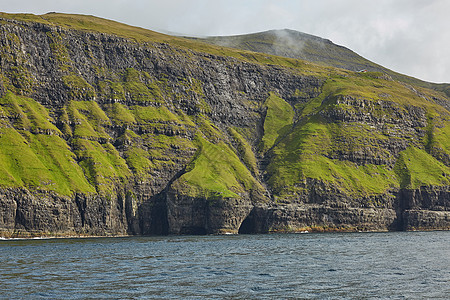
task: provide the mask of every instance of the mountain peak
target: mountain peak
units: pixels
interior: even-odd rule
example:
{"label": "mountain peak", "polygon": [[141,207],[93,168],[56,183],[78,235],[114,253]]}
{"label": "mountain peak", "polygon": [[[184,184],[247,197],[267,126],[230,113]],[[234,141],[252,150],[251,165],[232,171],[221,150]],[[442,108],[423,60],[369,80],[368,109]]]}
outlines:
{"label": "mountain peak", "polygon": [[285,28],[286,29],[275,29],[262,32],[231,36],[214,36],[202,39],[206,43],[239,49],[304,60],[320,64],[344,69],[352,71],[367,70],[367,71],[380,72],[387,74],[394,79],[407,83],[438,90],[450,95],[449,84],[436,84],[422,81],[393,71],[371,61],[363,57],[351,50],[343,46],[335,44],[331,40],[322,38],[317,36],[294,30]]}
{"label": "mountain peak", "polygon": [[202,40],[208,43],[240,49],[280,56],[310,61],[316,63],[323,64],[355,71],[363,69],[368,69],[374,71],[381,71],[381,67],[367,60],[345,47],[334,44],[330,40],[309,34],[290,29],[275,29],[262,32],[231,36],[217,36],[209,37]]}

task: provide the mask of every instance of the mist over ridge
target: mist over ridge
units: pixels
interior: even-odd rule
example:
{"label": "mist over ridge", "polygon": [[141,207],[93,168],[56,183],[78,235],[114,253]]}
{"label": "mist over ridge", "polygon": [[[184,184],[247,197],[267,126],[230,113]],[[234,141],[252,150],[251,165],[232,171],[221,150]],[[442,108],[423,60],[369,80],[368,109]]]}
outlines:
{"label": "mist over ridge", "polygon": [[276,29],[261,32],[246,34],[227,36],[213,36],[193,39],[216,45],[286,57],[291,58],[304,60],[357,72],[362,70],[385,73],[395,79],[424,87],[431,88],[444,92],[450,95],[450,83],[436,83],[424,81],[413,77],[408,74],[402,74],[371,61],[361,56],[345,46],[335,44],[331,40],[290,29]]}

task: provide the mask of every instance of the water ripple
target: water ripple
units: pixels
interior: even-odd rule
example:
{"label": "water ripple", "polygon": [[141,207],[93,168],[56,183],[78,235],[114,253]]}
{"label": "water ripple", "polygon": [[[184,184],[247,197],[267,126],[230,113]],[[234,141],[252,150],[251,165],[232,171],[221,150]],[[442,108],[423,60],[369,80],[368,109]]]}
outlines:
{"label": "water ripple", "polygon": [[82,239],[0,241],[0,298],[13,299],[174,299],[272,299],[276,298],[289,299],[360,298],[364,299],[383,298],[427,298],[446,299],[450,292],[450,232],[400,232],[396,233],[363,233],[288,235],[188,236]]}

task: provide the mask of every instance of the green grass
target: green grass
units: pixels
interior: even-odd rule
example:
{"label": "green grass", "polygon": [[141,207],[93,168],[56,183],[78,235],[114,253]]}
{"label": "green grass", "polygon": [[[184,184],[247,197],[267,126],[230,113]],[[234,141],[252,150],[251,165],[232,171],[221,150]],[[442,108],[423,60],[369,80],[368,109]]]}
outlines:
{"label": "green grass", "polygon": [[129,95],[133,101],[142,102],[150,101],[151,102],[156,102],[152,94],[146,85],[140,82],[126,82],[124,85],[125,93]]}
{"label": "green grass", "polygon": [[262,152],[265,152],[273,146],[278,138],[286,134],[290,129],[293,122],[294,111],[290,104],[285,101],[273,93],[271,93],[267,99],[264,104],[267,108],[266,116],[264,122],[264,134],[262,140]]}
{"label": "green grass", "polygon": [[[44,15],[20,14],[12,14],[0,13],[1,17],[5,19],[2,23],[8,23],[8,19],[30,22],[35,22],[90,32],[99,32],[119,36],[140,43],[167,43],[174,47],[170,50],[176,53],[190,53],[190,51],[205,52],[215,55],[231,57],[250,62],[264,64],[273,64],[296,69],[295,72],[307,75],[320,76],[324,78],[328,76],[328,71],[322,66],[328,64],[332,65],[341,64],[345,66],[351,64],[355,64],[385,72],[397,80],[427,88],[431,88],[449,94],[449,84],[437,84],[425,82],[414,78],[391,71],[367,60],[347,49],[338,46],[328,47],[319,47],[310,41],[302,44],[302,53],[314,58],[309,61],[316,61],[318,64],[297,59],[306,57],[298,56],[298,46],[291,43],[280,42],[267,32],[252,34],[243,36],[218,38],[227,40],[226,44],[234,48],[229,48],[213,44],[217,38],[204,39],[189,39],[161,34],[153,31],[116,22],[92,16],[72,14],[50,13]],[[273,49],[284,49],[282,55],[293,52],[295,55],[290,58],[271,55]],[[334,59],[323,59],[329,56]],[[71,66],[66,65],[66,69]],[[263,53],[252,52],[258,51]]]}
{"label": "green grass", "polygon": [[211,122],[211,120],[202,114],[195,116],[192,117],[193,122],[197,125],[199,130],[207,139],[211,141],[216,142],[220,141],[222,137],[222,134],[220,130],[216,125]]}
{"label": "green grass", "polygon": [[171,37],[160,33],[137,27],[127,25],[117,22],[93,16],[72,14],[50,13],[44,15],[22,14],[12,14],[0,13],[0,17],[8,19],[13,19],[28,22],[36,22],[51,25],[61,26],[70,29],[75,29],[90,32],[100,32],[115,35],[134,40],[138,42],[146,42],[150,41],[161,42]]}
{"label": "green grass", "polygon": [[305,59],[331,65],[342,66],[348,64],[358,64],[363,66],[371,62],[343,47],[328,43],[324,40],[319,40],[315,37],[290,30],[278,30],[278,32],[270,31],[233,36],[213,37],[209,37],[203,40],[209,43],[219,45],[224,44],[230,47],[239,49],[284,56],[294,58]]}
{"label": "green grass", "polygon": [[395,173],[397,174],[401,187],[413,189],[423,186],[437,185],[442,186],[450,184],[450,168],[423,150],[414,147],[410,147],[401,153],[395,166]]}
{"label": "green grass", "polygon": [[299,115],[299,119],[306,117],[312,114],[317,111],[317,109],[321,107],[322,103],[325,99],[326,96],[328,96],[326,92],[322,92],[320,95],[312,99],[305,103],[301,102],[295,105],[295,109],[301,112]]}
{"label": "green grass", "polygon": [[99,106],[96,101],[71,101],[66,108],[69,120],[74,124],[73,137],[98,138],[103,138],[108,139],[109,135],[105,131],[103,125],[110,124],[110,120],[105,113]]}
{"label": "green grass", "polygon": [[145,157],[152,161],[154,169],[164,169],[167,164],[171,169],[175,168],[181,168],[188,163],[196,149],[191,140],[178,136],[168,136],[161,134],[146,134],[141,137],[143,144],[148,148]]}
{"label": "green grass", "polygon": [[259,172],[257,164],[257,160],[251,146],[250,145],[241,134],[238,133],[235,129],[230,127],[228,130],[230,134],[233,138],[235,141],[237,145],[237,150],[244,163],[247,167],[252,173],[253,174],[258,176]]}
{"label": "green grass", "polygon": [[182,123],[176,115],[171,112],[164,106],[157,107],[147,106],[146,107],[140,106],[131,106],[131,112],[137,121],[141,123],[154,122],[171,122]]}
{"label": "green grass", "polygon": [[[72,70],[73,65],[62,34],[49,34],[47,36],[53,56],[66,76],[62,78],[71,100],[112,99],[115,104],[106,104],[101,107],[94,101],[71,101],[60,111],[58,129],[53,118],[55,114],[33,100],[8,93],[0,101],[0,156],[0,183],[4,186],[24,186],[53,190],[65,195],[75,191],[92,192],[95,188],[100,192],[112,192],[115,183],[127,181],[134,174],[145,177],[155,170],[176,170],[188,163],[191,153],[197,151],[186,172],[177,182],[177,188],[186,195],[204,197],[210,199],[238,197],[240,193],[262,189],[253,175],[258,174],[257,161],[249,141],[255,133],[248,128],[238,132],[233,128],[228,131],[234,142],[236,153],[226,143],[225,133],[206,116],[211,110],[205,99],[203,83],[190,77],[177,79],[189,97],[196,100],[199,113],[194,116],[187,116],[180,110],[159,105],[166,99],[180,99],[181,93],[175,93],[168,78],[152,78],[149,74],[132,68],[116,72],[100,68],[95,69],[101,81],[91,84]],[[193,52],[204,52],[232,58],[230,64],[237,61],[283,66],[285,72],[307,75],[326,80],[318,97],[308,100],[306,91],[296,90],[289,101],[297,101],[293,107],[274,93],[270,93],[264,104],[267,109],[264,125],[264,133],[259,149],[271,158],[267,171],[270,185],[278,196],[289,197],[301,192],[301,185],[306,178],[318,179],[356,196],[380,194],[392,188],[414,188],[424,185],[448,185],[449,172],[444,160],[450,150],[447,111],[429,99],[442,97],[441,93],[415,87],[416,91],[402,83],[390,80],[381,73],[360,73],[324,67],[298,60],[210,45],[197,41],[174,37],[90,16],[51,14],[41,16],[0,14],[1,17],[61,26],[66,28],[117,35],[153,48],[153,43],[169,43],[168,60],[183,57],[190,62],[194,59]],[[410,140],[411,136],[398,137],[415,145],[395,158],[384,148],[388,138],[382,132],[377,132],[367,125],[356,123],[329,123],[323,114],[332,111],[343,113],[361,112],[377,117],[395,117],[391,108],[383,108],[379,102],[393,102],[392,106],[404,113],[412,106],[423,108],[428,117],[428,127],[415,129],[426,131],[425,137],[417,142]],[[394,168],[390,165],[361,165],[332,158],[339,151],[353,153],[366,151],[374,157],[397,162]],[[26,70],[12,69],[12,74],[0,74],[5,86],[18,93],[27,90],[34,82],[28,82]],[[124,125],[125,133],[116,140],[126,146],[120,154],[109,142],[115,140],[108,134],[111,125]],[[198,130],[194,145],[189,139],[175,135],[171,137],[152,132],[182,132]],[[349,96],[358,99],[365,99],[365,107],[354,107],[339,100]],[[125,128],[133,129],[138,126],[150,133],[141,135]],[[129,99],[142,104],[129,107],[121,103]],[[9,63],[13,57],[5,54],[0,59]],[[60,136],[69,140],[76,156]],[[18,43],[18,37],[9,36],[11,42]]]}
{"label": "green grass", "polygon": [[399,187],[395,174],[385,165],[380,165],[368,164],[361,166],[349,161],[343,161],[328,158],[322,155],[300,155],[294,160],[276,160],[270,165],[269,170],[270,176],[268,181],[276,193],[277,196],[287,198],[297,197],[299,192],[305,192],[299,188],[302,182],[309,178],[317,179],[325,182],[346,194],[358,197],[362,195],[374,195],[386,193],[389,189]]}
{"label": "green grass", "polygon": [[314,37],[290,30],[283,30],[282,32],[278,31],[278,34],[272,31],[234,36],[214,37],[209,37],[201,40],[211,44],[224,45],[238,49],[254,51],[262,53],[267,53],[310,61],[323,65],[327,65],[350,70],[358,70],[362,69],[377,70],[380,72],[375,72],[361,73],[362,76],[369,76],[374,73],[383,74],[387,74],[395,80],[444,92],[448,97],[450,94],[450,84],[437,84],[427,82],[389,70],[360,56],[349,49],[323,41],[319,41]]}
{"label": "green grass", "polygon": [[125,71],[124,77],[124,81],[127,82],[137,82],[141,81],[141,77],[140,72],[133,68],[127,68]]}
{"label": "green grass", "polygon": [[76,163],[74,154],[70,150],[65,141],[57,136],[51,136],[38,134],[36,135],[25,132],[21,135],[15,129],[2,127],[0,130],[0,170],[0,185],[10,187],[24,186],[29,188],[36,189],[51,190],[63,195],[69,195],[75,192],[82,192],[89,193],[95,191],[86,179],[81,168]]}
{"label": "green grass", "polygon": [[59,112],[58,120],[61,125],[62,128],[61,129],[62,134],[66,137],[72,137],[73,135],[72,129],[70,125],[70,121],[69,116],[67,112],[67,107],[63,107]]}
{"label": "green grass", "polygon": [[[177,126],[192,126],[196,125],[185,115],[181,114],[180,118],[165,107],[134,106],[130,109],[124,105],[119,103],[105,105],[105,112],[95,101],[70,101],[66,106],[62,107],[58,118],[62,125],[63,133],[56,127],[47,109],[32,99],[15,95],[9,92],[0,101],[0,142],[0,171],[0,185],[10,187],[22,186],[34,189],[52,190],[64,195],[68,195],[74,192],[90,192],[113,193],[114,185],[126,181],[133,174],[142,178],[149,178],[151,171],[155,169],[175,168],[177,163],[187,158],[176,157],[183,151],[194,151],[194,145],[187,139],[175,136],[171,137],[163,135],[148,135],[140,136],[129,130],[120,139],[126,139],[132,144],[147,143],[151,150],[145,150],[138,145],[127,148],[122,157],[116,149],[109,143],[100,144],[97,139],[107,141],[111,139],[105,130],[105,126],[109,126],[111,121],[121,124],[137,123],[142,124],[168,122],[178,124]],[[73,153],[61,136],[72,137]],[[9,119],[14,120],[15,129],[10,126]],[[173,126],[168,123],[161,126]],[[40,133],[53,134],[46,135]]]}
{"label": "green grass", "polygon": [[28,130],[35,132],[43,131],[50,132],[57,134],[61,134],[60,130],[53,124],[53,120],[49,115],[49,110],[34,100],[33,99],[14,95],[14,94],[8,91],[3,98],[0,98],[0,106],[5,116],[12,117],[15,119],[14,126],[19,129]]}
{"label": "green grass", "polygon": [[149,135],[141,136],[144,140],[146,142],[151,144],[149,145],[153,148],[168,149],[172,148],[187,149],[185,150],[194,148],[192,141],[186,138],[177,136],[169,136],[161,134],[147,134]]}
{"label": "green grass", "polygon": [[75,75],[68,75],[62,77],[64,84],[69,90],[69,95],[71,99],[76,100],[89,100],[95,98],[96,93],[93,87],[88,83],[86,81],[83,77]]}
{"label": "green grass", "polygon": [[28,56],[23,52],[19,52],[16,50],[21,48],[21,41],[17,35],[11,32],[5,32],[2,38],[3,42],[0,51],[0,60],[2,61],[2,65],[6,67],[0,73],[0,80],[7,90],[11,90],[17,94],[26,95],[32,94],[33,88],[37,82],[35,77],[31,73],[25,65],[30,64]]}
{"label": "green grass", "polygon": [[432,138],[431,143],[431,147],[435,147],[442,150],[445,153],[449,154],[450,152],[450,120],[446,119],[442,120],[439,120],[437,124],[433,127],[433,130],[431,134]]}
{"label": "green grass", "polygon": [[119,100],[125,100],[126,98],[125,94],[125,90],[122,82],[114,82],[110,80],[107,80],[99,82],[98,86],[99,94],[100,94],[110,99]]}
{"label": "green grass", "polygon": [[[301,120],[286,137],[282,138],[272,151],[273,157],[268,166],[269,184],[275,191],[276,195],[287,198],[294,198],[303,192],[301,183],[308,178],[314,178],[328,183],[345,193],[355,195],[371,195],[382,194],[391,189],[400,188],[417,188],[423,185],[448,185],[448,166],[439,160],[448,153],[449,133],[447,123],[443,118],[444,109],[419,97],[404,86],[389,82],[385,83],[370,74],[360,80],[351,83],[347,78],[333,78],[327,81],[320,96],[307,102],[296,105]],[[417,146],[423,145],[423,149],[411,147],[406,151],[402,152],[398,158],[393,156],[386,148],[388,137],[370,126],[356,122],[342,122],[330,123],[320,113],[330,110],[366,113],[375,116],[384,116],[388,118],[395,108],[401,112],[407,110],[410,105],[415,105],[423,108],[429,116],[424,139],[416,142]],[[370,164],[358,165],[349,161],[332,159],[334,153],[365,153],[372,158],[378,158],[383,161],[387,161],[390,165],[376,165]],[[357,99],[365,98],[369,103],[362,107],[355,107],[336,101],[341,97],[351,95]],[[393,108],[383,108],[375,102],[381,100],[378,88],[385,92],[389,90],[391,99],[386,101],[396,102]],[[404,140],[415,137],[406,136],[397,137]],[[433,157],[424,150],[434,153],[439,152]],[[368,80],[371,84],[363,83]]]}
{"label": "green grass", "polygon": [[60,137],[61,131],[53,124],[54,120],[50,117],[47,109],[32,99],[17,96],[9,92],[0,100],[1,113],[5,116],[9,116],[15,119],[14,124],[15,129],[9,126],[8,121],[2,120],[0,127],[0,149],[1,155],[0,162],[2,171],[0,177],[0,185],[5,186],[26,186],[32,188],[56,191],[61,194],[68,195],[74,192],[92,192],[93,188],[84,177],[82,170],[76,163],[74,154],[70,150],[66,142]]}
{"label": "green grass", "polygon": [[[381,148],[377,148],[377,142],[381,137],[367,128],[356,125],[327,123],[318,116],[313,116],[294,127],[293,131],[280,142],[273,150],[273,158],[268,166],[269,183],[279,195],[297,194],[299,184],[307,178],[312,178],[324,181],[335,186],[345,193],[357,195],[367,195],[384,193],[390,188],[399,186],[393,173],[387,166],[368,164],[361,166],[349,161],[342,161],[328,157],[333,151],[340,150],[354,151],[368,149],[373,146],[374,155],[388,156]],[[339,140],[344,141],[339,144]]]}
{"label": "green grass", "polygon": [[[358,99],[361,98],[374,101],[389,101],[397,103],[403,107],[410,106],[415,106],[425,108],[429,111],[442,113],[444,111],[442,107],[430,101],[425,100],[422,96],[398,81],[387,80],[367,73],[359,73],[347,72],[346,76],[332,76],[327,80],[323,90],[329,96],[337,97],[342,96],[351,96]],[[438,96],[435,91],[433,91],[423,88],[418,88],[423,95],[427,95],[431,98],[433,96]]]}
{"label": "green grass", "polygon": [[119,103],[115,103],[111,104],[107,104],[103,107],[107,115],[111,121],[117,124],[129,124],[136,123],[136,119],[132,112],[124,105]]}
{"label": "green grass", "polygon": [[195,158],[188,166],[185,174],[180,177],[174,185],[180,193],[194,197],[202,197],[209,199],[238,198],[240,193],[257,189],[262,189],[258,182],[255,180],[249,171],[242,163],[236,155],[227,145],[222,142],[215,144],[210,142],[198,135],[196,138],[196,143],[198,150]]}
{"label": "green grass", "polygon": [[161,134],[155,134],[151,133],[135,137],[131,137],[134,143],[131,147],[129,146],[125,152],[124,156],[131,170],[139,176],[146,178],[150,178],[150,173],[171,172],[182,169],[186,165],[188,164],[196,150],[196,149],[191,140],[180,136],[168,136]]}
{"label": "green grass", "polygon": [[128,149],[125,153],[125,158],[126,162],[130,169],[133,173],[141,178],[147,179],[151,177],[150,174],[151,170],[155,168],[154,164],[152,162],[149,158],[149,153],[143,149],[134,147]]}
{"label": "green grass", "polygon": [[109,74],[108,75],[115,80],[106,80],[98,82],[98,94],[109,99],[114,99],[115,101],[129,99],[136,102],[145,102],[164,103],[164,97],[157,81],[145,72],[140,72],[132,68],[127,68],[124,72],[120,72]]}
{"label": "green grass", "polygon": [[75,147],[75,153],[80,161],[79,164],[82,168],[87,178],[91,184],[96,187],[97,192],[102,193],[112,193],[115,185],[124,181],[131,176],[131,172],[128,167],[125,160],[121,158],[118,152],[110,143],[102,144],[95,141],[91,141],[82,139],[75,139],[73,143]]}
{"label": "green grass", "polygon": [[81,168],[77,164],[74,153],[69,148],[64,140],[56,136],[40,135],[35,135],[29,134],[28,137],[30,141],[33,152],[37,154],[40,160],[47,168],[47,170],[53,179],[53,185],[50,189],[54,190],[62,194],[71,194],[74,192],[86,192],[91,193],[95,191],[92,185],[87,181]]}
{"label": "green grass", "polygon": [[29,14],[9,14],[1,13],[0,16],[6,19],[12,19],[30,22],[36,22],[51,25],[60,26],[64,28],[80,30],[88,32],[99,32],[114,35],[125,38],[138,43],[168,43],[173,47],[172,51],[175,53],[188,53],[192,51],[209,53],[215,55],[232,57],[239,60],[262,64],[274,64],[291,68],[296,68],[295,72],[304,73],[304,67],[308,66],[307,74],[311,74],[317,72],[322,72],[321,67],[295,59],[276,56],[267,54],[235,49],[208,44],[198,40],[171,36],[159,33],[149,30],[120,23],[92,16],[72,14],[49,13],[41,16]]}
{"label": "green grass", "polygon": [[58,62],[60,70],[65,71],[72,70],[72,66],[73,62],[70,57],[68,50],[64,42],[63,36],[57,32],[48,31],[46,34],[49,40],[49,45],[52,52],[53,58]]}
{"label": "green grass", "polygon": [[32,150],[27,140],[13,128],[2,127],[0,130],[0,161],[2,172],[0,173],[2,186],[23,186],[38,187],[45,184],[51,183],[52,179],[51,174],[49,174],[47,167],[43,164],[39,158]]}

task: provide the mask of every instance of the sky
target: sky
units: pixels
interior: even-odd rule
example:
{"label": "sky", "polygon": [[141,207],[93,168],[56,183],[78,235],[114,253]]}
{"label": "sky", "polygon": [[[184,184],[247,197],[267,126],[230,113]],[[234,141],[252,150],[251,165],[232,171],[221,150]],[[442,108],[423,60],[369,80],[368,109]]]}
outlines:
{"label": "sky", "polygon": [[0,11],[12,13],[25,13],[43,14],[52,11],[93,15],[161,32],[170,32],[194,36],[210,36],[243,34],[275,29],[291,29],[319,36],[351,49],[369,60],[401,73],[427,81],[450,83],[450,0],[267,0],[38,0],[0,0]]}

